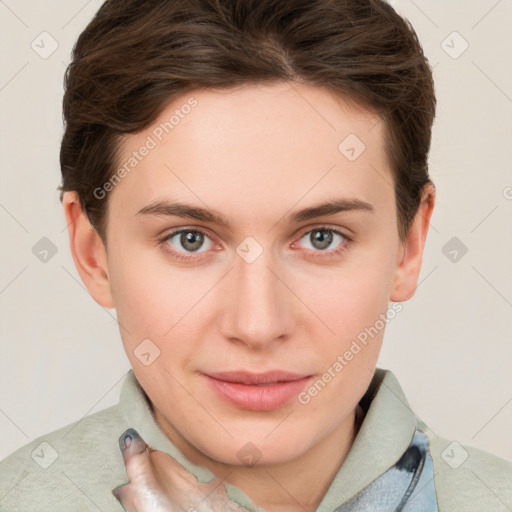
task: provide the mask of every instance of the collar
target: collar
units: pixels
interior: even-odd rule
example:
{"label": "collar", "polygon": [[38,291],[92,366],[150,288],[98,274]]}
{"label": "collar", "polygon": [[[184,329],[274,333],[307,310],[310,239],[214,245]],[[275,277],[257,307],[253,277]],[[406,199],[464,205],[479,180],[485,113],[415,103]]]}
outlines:
{"label": "collar", "polygon": [[[398,461],[411,442],[415,431],[417,421],[395,376],[390,370],[377,368],[370,384],[360,403],[365,413],[364,419],[351,448],[318,508],[316,512],[330,512],[352,497],[385,472]],[[149,399],[137,380],[132,368],[127,373],[121,389],[119,405],[129,426],[135,428],[152,449],[159,450],[169,454],[201,482],[208,482],[215,477],[207,468],[192,464],[174,445],[167,437],[156,422],[149,404]],[[228,498],[254,512],[259,510],[243,492],[234,486],[226,484]]]}
{"label": "collar", "polygon": [[417,420],[394,374],[389,370],[377,368],[368,389],[359,403],[365,412],[365,417],[359,431],[349,452],[319,506],[316,512],[332,512],[335,508],[351,498],[384,473],[398,461],[410,444],[415,432]]}

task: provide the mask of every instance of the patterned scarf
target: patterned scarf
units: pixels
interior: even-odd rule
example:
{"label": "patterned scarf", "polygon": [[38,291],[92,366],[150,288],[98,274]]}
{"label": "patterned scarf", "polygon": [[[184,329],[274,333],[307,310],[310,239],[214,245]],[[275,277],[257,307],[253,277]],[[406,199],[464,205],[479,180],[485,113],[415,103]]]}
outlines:
{"label": "patterned scarf", "polygon": [[439,512],[437,505],[436,494],[434,484],[433,463],[429,450],[429,441],[426,434],[417,429],[409,446],[397,463],[347,502],[337,508],[333,512]]}

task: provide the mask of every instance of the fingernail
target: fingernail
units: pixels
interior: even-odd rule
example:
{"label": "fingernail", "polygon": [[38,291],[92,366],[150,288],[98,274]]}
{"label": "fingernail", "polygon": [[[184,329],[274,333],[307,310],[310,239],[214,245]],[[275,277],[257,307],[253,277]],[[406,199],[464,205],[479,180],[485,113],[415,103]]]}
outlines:
{"label": "fingernail", "polygon": [[127,429],[120,437],[119,440],[119,444],[121,451],[124,451],[130,447],[134,439],[134,438],[138,436],[138,434],[135,430],[130,428],[131,429]]}

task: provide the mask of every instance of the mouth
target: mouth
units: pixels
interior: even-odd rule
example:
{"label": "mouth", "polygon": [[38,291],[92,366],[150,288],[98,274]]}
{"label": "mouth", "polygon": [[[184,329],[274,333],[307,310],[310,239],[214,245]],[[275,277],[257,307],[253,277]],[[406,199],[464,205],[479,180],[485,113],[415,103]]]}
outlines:
{"label": "mouth", "polygon": [[263,373],[253,373],[242,371],[224,372],[210,373],[204,374],[210,377],[224,382],[237,383],[249,385],[267,385],[276,384],[282,382],[290,382],[300,380],[310,376],[309,375],[303,374],[298,374],[284,371],[276,370]]}
{"label": "mouth", "polygon": [[210,387],[224,402],[241,409],[256,411],[269,411],[280,408],[289,402],[302,391],[313,376],[277,370],[263,373],[252,373],[244,371],[222,372],[202,374]]}

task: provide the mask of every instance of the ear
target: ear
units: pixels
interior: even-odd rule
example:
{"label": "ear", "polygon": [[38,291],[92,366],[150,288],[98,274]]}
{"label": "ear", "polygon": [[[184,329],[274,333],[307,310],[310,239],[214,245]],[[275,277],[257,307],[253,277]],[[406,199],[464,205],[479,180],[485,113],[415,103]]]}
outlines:
{"label": "ear", "polygon": [[77,192],[73,191],[64,191],[62,202],[68,228],[71,253],[77,270],[83,282],[96,302],[106,308],[115,308],[110,286],[106,251],[103,242],[97,232],[91,225],[86,215],[83,211]]}
{"label": "ear", "polygon": [[406,238],[401,246],[398,257],[397,265],[390,300],[396,302],[401,302],[410,299],[416,291],[417,283],[421,268],[424,247],[431,217],[435,202],[435,186],[430,182],[423,188],[420,206],[409,228]]}

